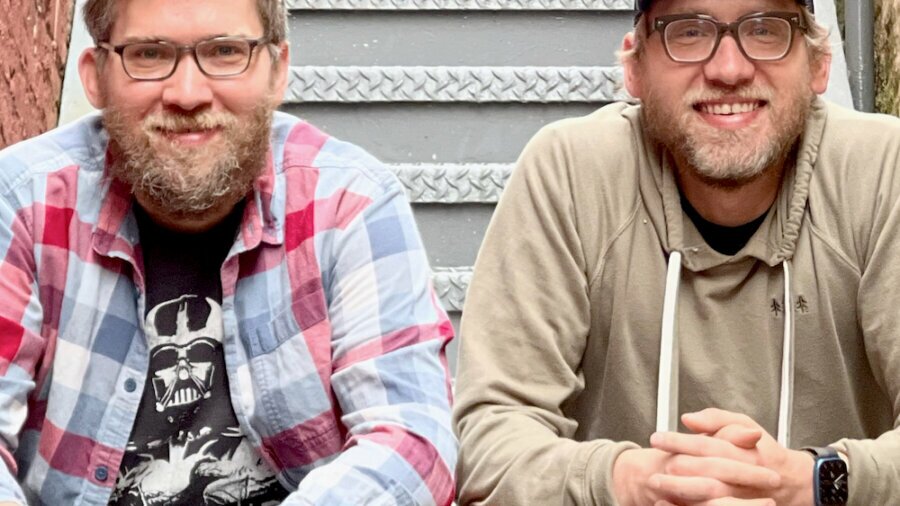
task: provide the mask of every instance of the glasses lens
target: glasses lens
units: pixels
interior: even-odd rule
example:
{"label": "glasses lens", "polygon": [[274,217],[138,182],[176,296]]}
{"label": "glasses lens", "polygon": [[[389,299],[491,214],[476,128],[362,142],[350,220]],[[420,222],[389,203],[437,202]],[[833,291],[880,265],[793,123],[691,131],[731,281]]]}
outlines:
{"label": "glasses lens", "polygon": [[126,71],[134,78],[141,79],[153,79],[167,76],[176,62],[176,51],[174,47],[158,43],[138,43],[127,45],[124,49],[122,56]]}
{"label": "glasses lens", "polygon": [[247,40],[230,40],[224,39],[206,41],[197,45],[196,50],[197,57],[203,70],[209,75],[222,76],[238,74],[244,71],[248,65],[250,59],[252,46]]}
{"label": "glasses lens", "polygon": [[717,27],[712,21],[701,19],[685,19],[671,22],[666,27],[664,35],[668,51],[672,59],[681,62],[695,62],[707,59],[715,46],[717,37]]}
{"label": "glasses lens", "polygon": [[738,27],[738,31],[742,47],[750,58],[761,60],[769,60],[780,59],[786,54],[790,47],[792,39],[792,27],[789,21],[785,19],[772,17],[759,17],[744,20]]}

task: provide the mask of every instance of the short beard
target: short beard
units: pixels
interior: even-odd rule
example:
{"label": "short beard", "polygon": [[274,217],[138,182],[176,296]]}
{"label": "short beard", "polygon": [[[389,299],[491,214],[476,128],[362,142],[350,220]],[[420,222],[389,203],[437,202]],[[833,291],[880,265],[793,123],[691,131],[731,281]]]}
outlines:
{"label": "short beard", "polygon": [[[803,131],[813,98],[804,93],[806,84],[799,78],[797,89],[776,97],[773,90],[760,87],[747,87],[736,90],[711,89],[690,91],[677,106],[680,112],[673,112],[671,104],[666,105],[651,91],[643,101],[642,112],[643,123],[650,138],[667,149],[677,160],[686,164],[682,169],[690,170],[699,180],[711,186],[723,188],[737,188],[754,181],[786,159]],[[694,103],[726,97],[740,97],[765,100],[769,109],[769,133],[759,130],[767,126],[758,124],[739,130],[722,130],[704,123],[692,109]],[[784,108],[779,111],[773,100],[784,101]]]}
{"label": "short beard", "polygon": [[[269,145],[273,108],[267,105],[259,105],[243,121],[230,114],[205,111],[193,114],[165,112],[148,116],[142,120],[133,119],[119,109],[111,107],[103,110],[103,119],[110,138],[110,155],[109,174],[128,185],[133,193],[146,200],[148,205],[170,217],[186,219],[202,217],[211,209],[234,204],[250,192],[254,182],[264,169]],[[179,145],[166,140],[158,130],[183,131],[200,128],[221,128],[218,140],[198,148]]]}

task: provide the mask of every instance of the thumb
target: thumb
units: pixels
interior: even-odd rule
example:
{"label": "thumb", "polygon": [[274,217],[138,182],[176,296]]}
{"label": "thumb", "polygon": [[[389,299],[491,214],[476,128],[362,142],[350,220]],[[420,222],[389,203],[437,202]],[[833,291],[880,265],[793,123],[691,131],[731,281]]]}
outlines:
{"label": "thumb", "polygon": [[714,437],[725,440],[738,447],[746,449],[753,449],[762,438],[764,433],[761,429],[732,424],[724,427],[715,433]]}

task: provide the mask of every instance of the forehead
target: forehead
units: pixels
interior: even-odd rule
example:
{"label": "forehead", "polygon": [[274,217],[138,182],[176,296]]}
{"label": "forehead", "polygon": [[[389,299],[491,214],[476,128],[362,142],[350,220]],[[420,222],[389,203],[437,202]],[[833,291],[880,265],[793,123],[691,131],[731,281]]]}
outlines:
{"label": "forehead", "polygon": [[110,38],[117,43],[132,39],[152,38],[187,43],[215,36],[231,35],[255,38],[263,35],[263,29],[257,6],[256,0],[121,0],[117,2],[115,17]]}
{"label": "forehead", "polygon": [[757,12],[778,11],[799,12],[799,6],[795,0],[657,0],[649,13],[653,16],[672,14],[691,13],[711,15],[721,21],[730,21],[744,15]]}

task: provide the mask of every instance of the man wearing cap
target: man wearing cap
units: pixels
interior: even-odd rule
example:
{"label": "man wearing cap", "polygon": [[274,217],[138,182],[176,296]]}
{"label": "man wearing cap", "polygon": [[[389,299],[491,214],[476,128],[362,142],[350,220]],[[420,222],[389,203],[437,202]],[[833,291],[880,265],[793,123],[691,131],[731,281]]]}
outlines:
{"label": "man wearing cap", "polygon": [[304,121],[274,111],[284,95],[290,72],[283,0],[86,0],[82,14],[95,45],[82,53],[78,67],[88,98],[101,113],[0,151],[0,503],[62,506],[113,505],[445,505],[453,502],[456,441],[450,426],[450,381],[444,350],[454,331],[430,286],[428,262],[403,187],[388,169],[361,149],[327,135]]}
{"label": "man wearing cap", "polygon": [[789,0],[641,0],[634,31],[625,37],[621,52],[626,88],[640,104],[611,104],[586,117],[565,120],[544,128],[526,147],[495,213],[477,261],[462,322],[455,422],[460,438],[460,500],[462,504],[745,505],[900,504],[900,180],[900,119],[846,110],[817,97],[825,90],[831,57],[825,34],[805,2]]}

